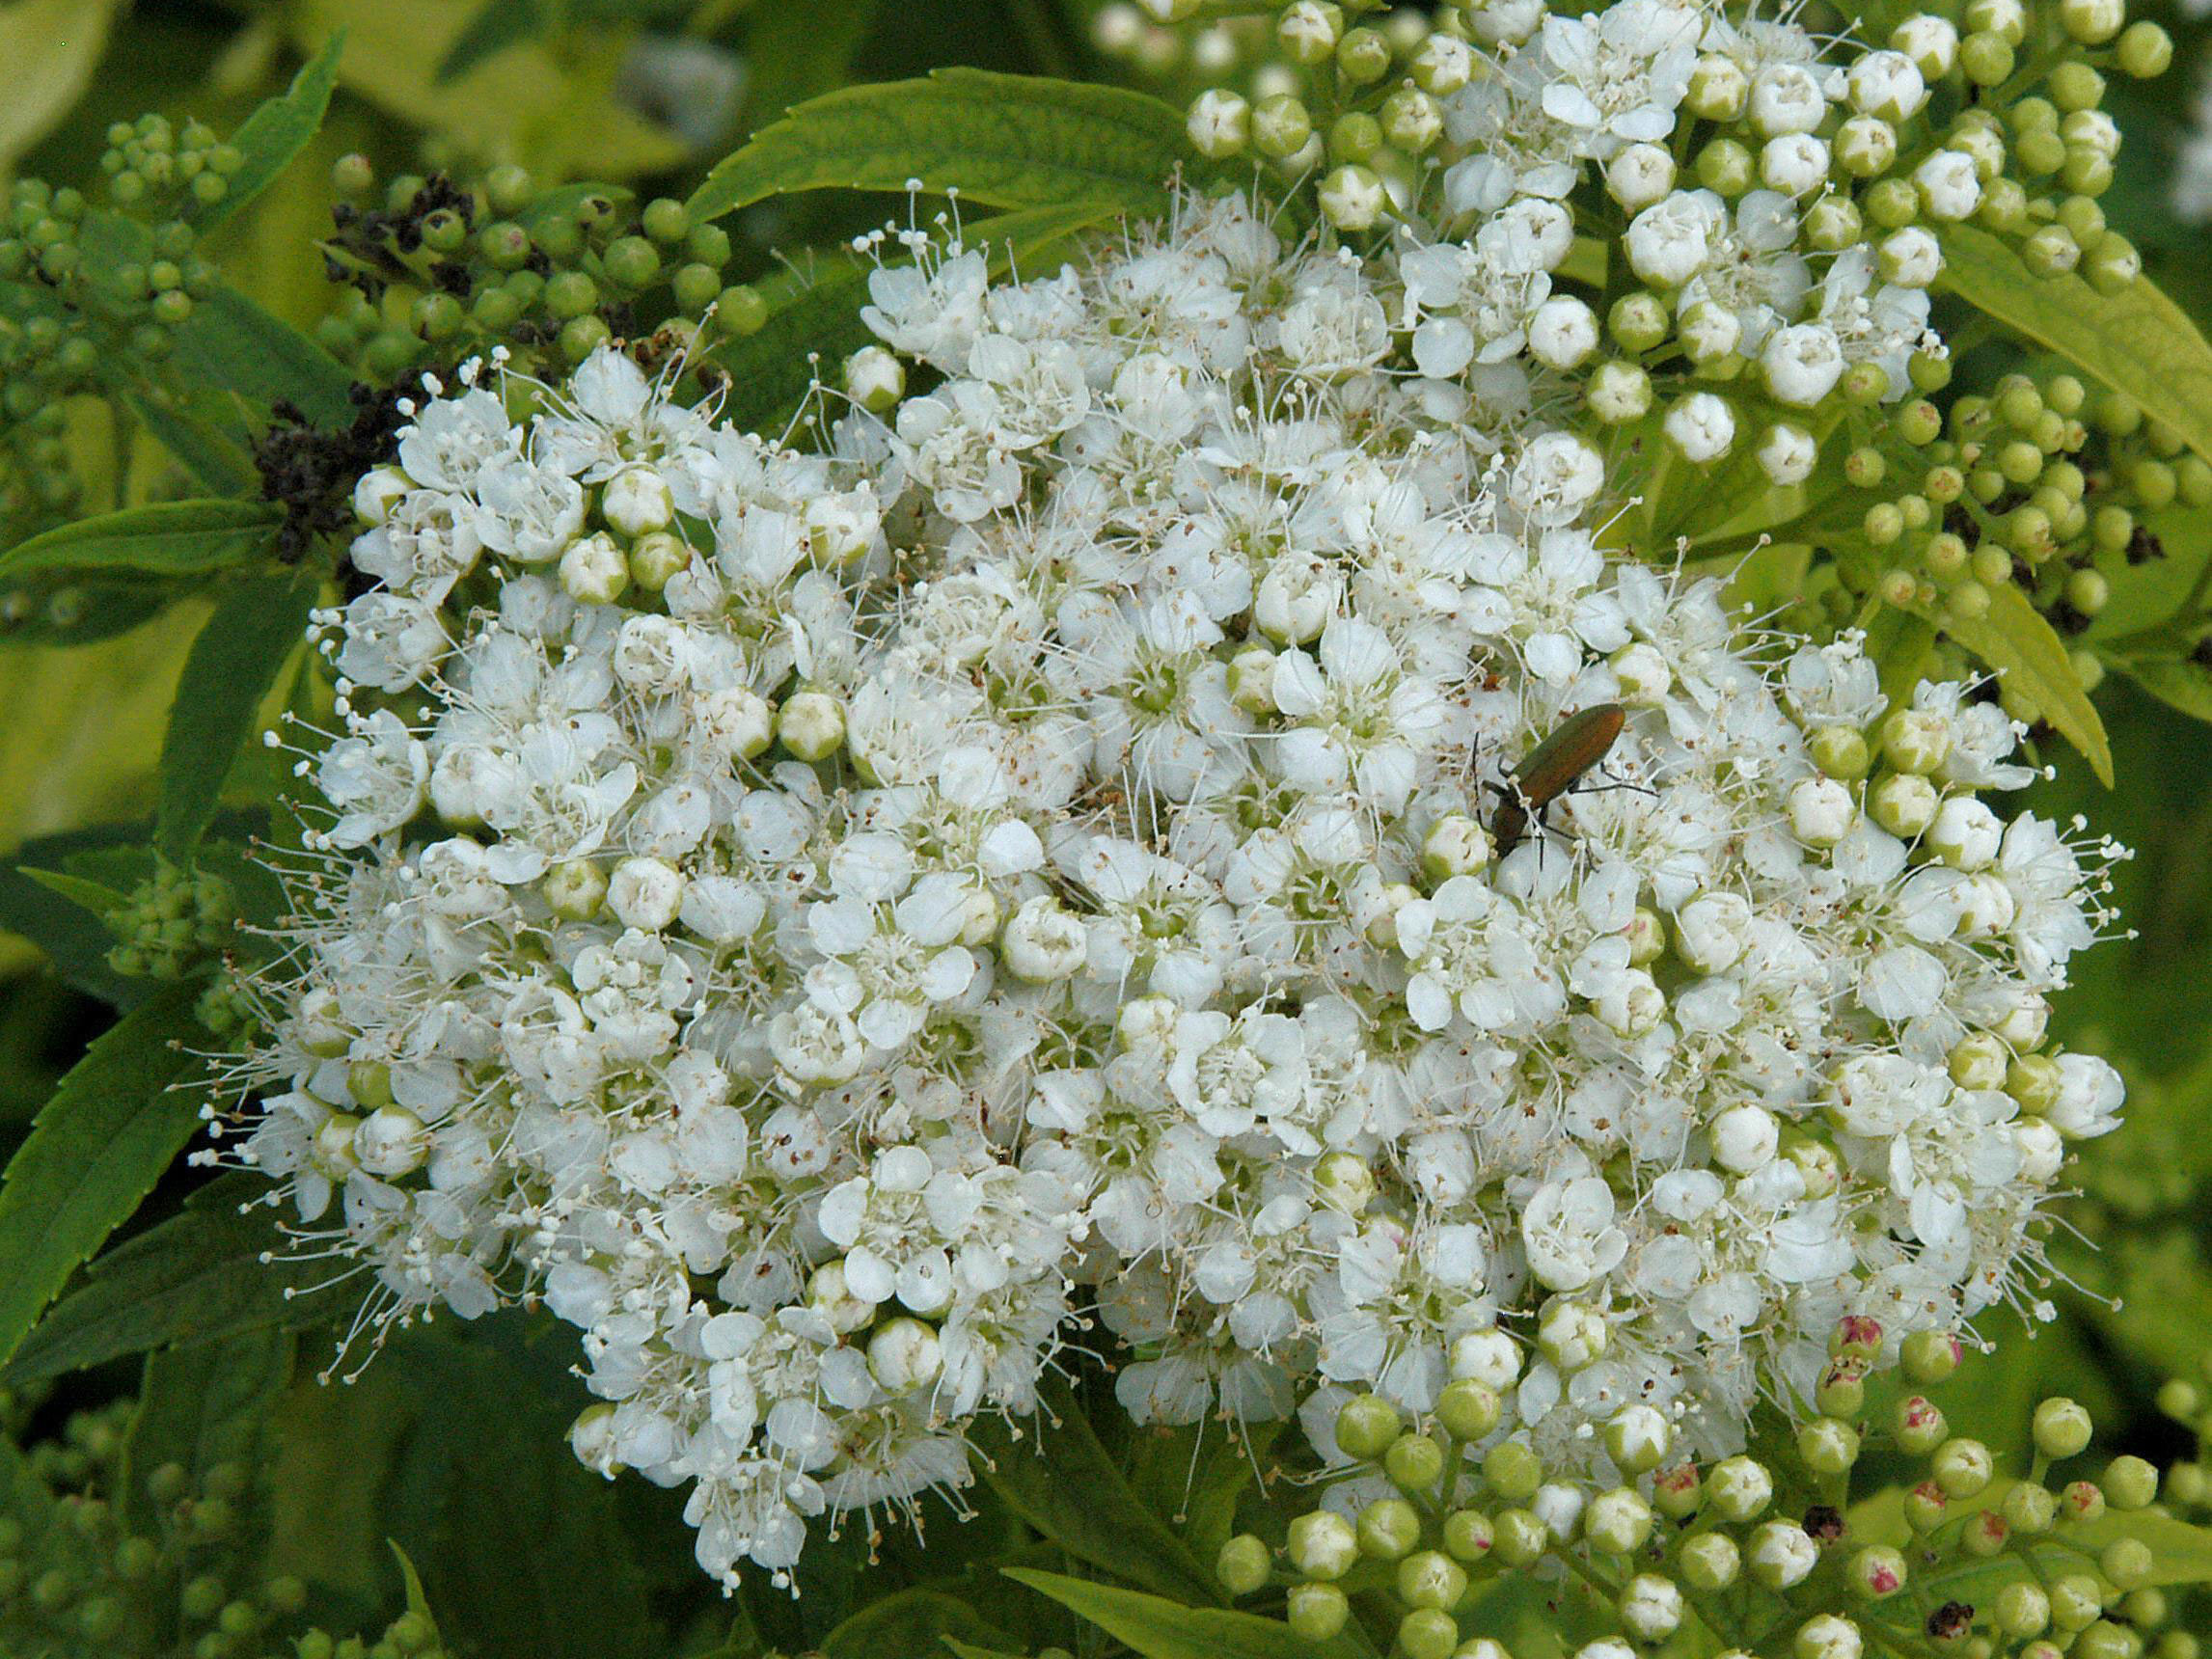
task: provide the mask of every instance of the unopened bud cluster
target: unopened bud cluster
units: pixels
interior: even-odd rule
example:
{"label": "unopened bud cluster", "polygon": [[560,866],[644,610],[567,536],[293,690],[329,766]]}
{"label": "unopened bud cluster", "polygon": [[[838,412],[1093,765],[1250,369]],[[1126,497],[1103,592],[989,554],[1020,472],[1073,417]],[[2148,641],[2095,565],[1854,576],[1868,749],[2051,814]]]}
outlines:
{"label": "unopened bud cluster", "polygon": [[658,340],[657,355],[671,359],[693,344],[755,332],[766,318],[766,305],[755,289],[724,282],[733,248],[727,231],[712,222],[694,224],[681,202],[661,198],[635,207],[623,193],[563,193],[553,201],[523,167],[495,165],[474,180],[401,173],[380,182],[367,158],[356,153],[335,163],[334,238],[325,244],[330,277],[350,288],[338,310],[317,327],[321,343],[371,382],[388,383],[420,367],[505,346],[519,367],[574,365],[615,337]]}
{"label": "unopened bud cluster", "polygon": [[[2170,510],[2212,505],[2212,465],[2186,450],[2182,438],[2117,392],[2093,392],[2072,373],[2047,368],[2006,375],[1983,393],[1956,396],[1943,413],[1924,396],[1904,402],[1883,420],[1859,422],[1843,467],[1859,525],[1839,534],[1836,601],[1846,612],[1868,592],[1960,630],[1983,621],[2002,593],[2015,589],[2068,638],[2087,632],[2132,569],[2166,557],[2162,536],[2151,527],[2171,518]],[[2002,686],[2007,710],[2030,724],[2043,717],[2029,693],[2007,681]],[[1915,385],[1924,394],[1939,393],[1950,379],[1948,363],[1915,364]],[[2088,649],[2075,649],[2072,665],[2085,687],[2097,685],[2103,666]]]}
{"label": "unopened bud cluster", "polygon": [[234,935],[237,913],[236,899],[228,882],[212,874],[180,868],[162,857],[151,874],[102,918],[119,941],[108,951],[107,963],[118,974],[173,981],[225,947]]}
{"label": "unopened bud cluster", "polygon": [[[356,1639],[342,1645],[302,1626],[308,1588],[296,1577],[257,1575],[248,1568],[247,1512],[258,1498],[246,1464],[220,1461],[196,1477],[175,1462],[134,1468],[126,1455],[136,1401],[127,1400],[69,1415],[57,1438],[6,1449],[22,1473],[17,1483],[0,1488],[0,1652],[73,1659],[369,1659],[371,1647]],[[387,1644],[373,1649],[377,1659],[438,1659],[433,1645]]]}
{"label": "unopened bud cluster", "polygon": [[[100,184],[81,188],[26,176],[14,179],[0,206],[0,545],[11,545],[63,521],[83,506],[87,489],[68,441],[68,399],[112,393],[120,367],[131,365],[149,381],[146,395],[162,404],[174,394],[163,377],[178,336],[217,282],[215,267],[200,255],[197,216],[224,199],[244,156],[204,123],[152,114],[109,127]],[[34,584],[0,591],[0,640],[14,635],[74,635],[90,620],[96,600],[80,586],[41,587]]]}
{"label": "unopened bud cluster", "polygon": [[[1804,482],[1838,425],[1858,427],[1948,373],[1927,304],[1954,227],[1977,227],[2013,240],[2034,271],[2079,271],[2107,293],[2133,282],[2142,261],[2098,208],[2119,144],[2098,67],[2138,77],[2163,72],[2171,48],[2155,23],[2127,24],[2119,9],[1981,0],[1959,15],[1911,14],[1875,41],[1822,43],[1791,22],[1741,19],[1726,9],[1627,0],[1583,17],[1553,15],[1526,0],[1488,0],[1442,9],[1432,24],[1316,0],[1271,8],[1278,61],[1251,77],[1252,93],[1214,84],[1189,102],[1188,131],[1199,153],[1220,162],[1251,154],[1291,180],[1307,180],[1322,219],[1347,237],[1397,243],[1417,369],[1492,399],[1516,381],[1566,378],[1594,417],[1699,468],[1745,454],[1782,486]],[[1674,533],[1696,507],[1694,489],[1670,495],[1666,471],[1646,481],[1645,529]]]}
{"label": "unopened bud cluster", "polygon": [[[1215,1569],[1226,1591],[1279,1613],[1301,1642],[1331,1641],[1357,1618],[1374,1645],[1414,1659],[1512,1659],[1500,1638],[1499,1595],[1531,1575],[1546,1583],[1546,1618],[1578,1659],[1630,1659],[1684,1634],[1718,1648],[1832,1659],[1902,1652],[2026,1659],[2198,1659],[2181,1587],[2158,1588],[2194,1575],[2179,1556],[2212,1538],[2174,1536],[2154,1504],[2207,1484],[2198,1464],[2176,1464],[2162,1495],[2157,1468],[2134,1455],[2103,1459],[2101,1477],[2060,1479],[2056,1466],[2092,1455],[2089,1414],[2069,1399],[2044,1400],[2032,1416],[2033,1468],[2014,1478],[1981,1443],[1951,1433],[1937,1401],[1962,1354],[1952,1335],[1922,1330],[1903,1343],[1900,1371],[1867,1388],[1867,1368],[1886,1346],[1879,1324],[1862,1317],[1838,1323],[1816,1415],[1800,1419],[1787,1455],[1686,1459],[1659,1413],[1631,1404],[1602,1429],[1624,1478],[1608,1488],[1553,1466],[1507,1428],[1499,1394],[1472,1379],[1452,1383],[1432,1412],[1413,1420],[1376,1395],[1338,1396],[1305,1417],[1323,1460],[1321,1502],[1291,1518],[1278,1540],[1241,1533],[1222,1547]],[[1884,1494],[1860,1478],[1864,1454],[1900,1455],[1916,1469]]]}

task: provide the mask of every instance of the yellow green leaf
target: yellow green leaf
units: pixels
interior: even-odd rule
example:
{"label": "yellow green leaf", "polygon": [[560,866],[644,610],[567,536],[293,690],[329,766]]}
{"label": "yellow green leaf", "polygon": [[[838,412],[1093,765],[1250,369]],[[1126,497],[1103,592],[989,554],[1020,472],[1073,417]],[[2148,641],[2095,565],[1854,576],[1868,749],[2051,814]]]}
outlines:
{"label": "yellow green leaf", "polygon": [[1190,157],[1180,114],[1159,98],[1119,89],[966,68],[945,68],[922,78],[847,88],[803,103],[717,165],[686,204],[694,219],[711,219],[776,195],[825,188],[901,191],[913,183],[936,195],[957,190],[966,201],[1008,208],[1067,207],[1096,203],[1133,213],[1164,208],[1171,175]]}
{"label": "yellow green leaf", "polygon": [[448,0],[302,0],[287,13],[292,39],[304,53],[317,47],[337,29],[348,31],[340,84],[406,122],[449,135],[463,150],[511,154],[549,181],[582,173],[616,179],[674,167],[688,155],[683,139],[614,101],[608,88],[623,55],[627,32],[612,28],[579,41],[576,52],[560,57],[544,41],[518,43],[440,83],[436,70],[473,16],[474,8]]}
{"label": "yellow green leaf", "polygon": [[2078,276],[2036,277],[2009,246],[1992,233],[1959,224],[1944,229],[1945,286],[1990,316],[2062,356],[2099,381],[2136,400],[2147,414],[2171,426],[2198,453],[2212,459],[2212,349],[2189,318],[2146,278],[2113,295],[2103,294]]}
{"label": "yellow green leaf", "polygon": [[0,168],[12,172],[15,161],[61,121],[86,91],[104,49],[119,0],[18,0],[0,9],[0,60],[9,67],[9,96],[0,102]]}

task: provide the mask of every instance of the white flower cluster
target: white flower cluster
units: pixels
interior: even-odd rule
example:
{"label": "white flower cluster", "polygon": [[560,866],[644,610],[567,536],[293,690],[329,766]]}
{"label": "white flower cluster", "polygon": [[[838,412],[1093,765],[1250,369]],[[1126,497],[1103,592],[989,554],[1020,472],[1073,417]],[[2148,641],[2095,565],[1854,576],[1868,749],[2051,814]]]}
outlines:
{"label": "white flower cluster", "polygon": [[[1375,1387],[1421,1410],[1457,1375],[1508,1395],[1501,1433],[1609,1479],[1605,1426],[1635,1410],[1712,1452],[1736,1446],[1755,1400],[1809,1390],[1840,1314],[1874,1313],[1894,1343],[2017,1294],[2065,1142],[2111,1129],[2120,1089],[2101,1061],[2042,1052],[2047,995],[2098,925],[2098,866],[2036,818],[2001,819],[1978,797],[2026,782],[2007,718],[1948,684],[1891,707],[1856,642],[1753,648],[1717,593],[1600,547],[1598,532],[1636,485],[1542,415],[1562,384],[1543,343],[1581,329],[1543,289],[1571,238],[1551,161],[1626,156],[1681,94],[1666,8],[1630,1],[1542,39],[1580,98],[1502,94],[1471,236],[1373,259],[1278,235],[1239,199],[1193,204],[1048,278],[992,286],[981,251],[910,237],[915,262],[877,271],[848,414],[820,456],[792,452],[675,404],[622,355],[602,350],[557,392],[514,382],[434,396],[360,491],[356,563],[382,585],[321,620],[346,728],[312,763],[328,816],[273,1039],[254,1061],[266,1107],[245,1153],[381,1278],[376,1320],[535,1296],[581,1329],[595,1406],[573,1436],[587,1462],[688,1483],[703,1565],[791,1564],[811,1513],[906,1502],[969,1478],[966,1424],[1033,1408],[1041,1367],[1092,1312],[1123,1345],[1118,1395],[1140,1420],[1286,1414],[1320,1382]],[[1894,349],[1853,294],[1765,263],[1786,202],[1713,204],[1661,188],[1637,246],[1796,365]],[[1741,38],[1778,109],[1827,83],[1765,32]]]}
{"label": "white flower cluster", "polygon": [[[1625,235],[1612,253],[1645,287],[1639,303],[1659,306],[1648,324],[1629,313],[1609,319],[1615,338],[1656,346],[1671,331],[1693,365],[1741,359],[1756,374],[1732,396],[1691,389],[1663,413],[1666,438],[1693,462],[1712,462],[1736,447],[1739,407],[1756,387],[1771,413],[1754,451],[1777,483],[1801,482],[1817,449],[1802,413],[1823,402],[1856,366],[1879,367],[1873,397],[1906,395],[1911,354],[1934,348],[1926,289],[1941,272],[1940,245],[1927,224],[1912,223],[1873,235],[1839,179],[1884,172],[1898,154],[1898,128],[1925,111],[1928,73],[1949,68],[1958,37],[1941,18],[1917,17],[1898,33],[1903,47],[1861,52],[1846,68],[1819,61],[1820,42],[1794,23],[1731,17],[1722,7],[1627,0],[1582,18],[1549,12],[1535,0],[1487,0],[1468,18],[1496,62],[1448,70],[1445,83],[1465,81],[1441,103],[1449,139],[1467,153],[1442,171],[1439,207],[1455,237],[1406,257],[1406,307],[1428,319],[1414,339],[1416,361],[1425,373],[1456,375],[1463,365],[1528,357],[1557,370],[1590,369],[1587,398],[1601,421],[1640,419],[1655,394],[1651,376],[1629,360],[1598,361],[1602,320],[1584,299],[1552,288],[1576,250],[1571,193],[1589,179],[1628,216]],[[1937,222],[1968,218],[2001,157],[1932,146],[1908,174],[1918,216]],[[1722,192],[1682,172],[1676,134],[1692,120],[1710,121],[1749,141],[1708,147],[1709,160],[1742,170]]]}

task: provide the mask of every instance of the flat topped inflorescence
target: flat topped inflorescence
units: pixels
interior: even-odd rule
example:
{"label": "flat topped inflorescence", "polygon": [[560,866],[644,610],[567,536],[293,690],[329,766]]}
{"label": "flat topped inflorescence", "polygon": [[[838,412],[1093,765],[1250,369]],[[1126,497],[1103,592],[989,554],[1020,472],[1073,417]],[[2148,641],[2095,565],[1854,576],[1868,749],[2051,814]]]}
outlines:
{"label": "flat topped inflorescence", "polygon": [[[790,1566],[811,1513],[895,1505],[969,1479],[965,1429],[980,1412],[1027,1413],[1059,1347],[1092,1313],[1126,1346],[1118,1394],[1142,1421],[1288,1414],[1321,1385],[1367,1386],[1423,1412],[1459,1377],[1500,1395],[1494,1436],[1610,1484],[1620,1418],[1714,1455],[1737,1450],[1757,1401],[1810,1395],[1840,1316],[1873,1315],[1895,1345],[2034,1292],[2037,1212],[2074,1140],[2111,1128],[2120,1092],[2108,1066],[2045,1046],[2046,998],[2100,925],[2101,849],[1983,801],[2028,780],[2009,718],[1958,684],[1890,699],[1855,636],[1826,645],[1739,632],[1718,590],[1600,545],[1640,478],[1556,420],[1553,370],[1487,354],[1490,325],[1414,258],[1285,240],[1243,199],[1187,204],[1050,276],[1001,284],[956,239],[876,275],[848,412],[811,455],[731,429],[604,350],[562,386],[441,389],[361,489],[357,561],[380,585],[322,620],[345,728],[314,760],[317,873],[255,1067],[265,1100],[245,1153],[378,1275],[379,1319],[537,1297],[579,1328],[595,1405],[573,1435],[587,1462],[690,1484],[703,1564]],[[1548,246],[1543,215],[1502,205],[1488,224]]]}

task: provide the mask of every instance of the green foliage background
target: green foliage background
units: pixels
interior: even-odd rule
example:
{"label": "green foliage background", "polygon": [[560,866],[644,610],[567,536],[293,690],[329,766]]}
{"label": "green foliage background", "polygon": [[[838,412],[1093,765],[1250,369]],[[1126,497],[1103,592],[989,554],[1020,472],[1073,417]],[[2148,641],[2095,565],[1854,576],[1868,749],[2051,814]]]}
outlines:
{"label": "green foliage background", "polygon": [[[204,800],[164,799],[156,771],[180,676],[239,667],[189,660],[213,607],[235,605],[210,639],[292,591],[276,585],[184,600],[139,626],[86,644],[24,634],[0,646],[0,1154],[50,1183],[0,1208],[0,1332],[19,1338],[60,1284],[14,1272],[23,1252],[70,1269],[113,1219],[69,1211],[71,1176],[96,1157],[153,1192],[95,1268],[68,1285],[69,1318],[33,1331],[0,1377],[18,1439],[54,1434],[71,1412],[129,1397],[122,1466],[250,1464],[246,1550],[254,1573],[299,1577],[321,1623],[375,1629],[406,1604],[393,1539],[412,1561],[454,1651],[548,1659],[635,1659],[818,1648],[836,1659],[940,1651],[939,1635],[984,1653],[1099,1641],[1047,1594],[1073,1564],[1203,1606],[1218,1598],[1207,1569],[1268,1450],[1188,1433],[1129,1434],[1067,1410],[1047,1463],[1006,1443],[965,1525],[938,1512],[925,1540],[854,1524],[809,1550],[797,1601],[761,1586],[725,1604],[693,1567],[678,1495],[591,1477],[569,1456],[562,1431],[583,1400],[564,1334],[519,1316],[412,1332],[346,1387],[317,1382],[331,1347],[310,1272],[260,1265],[266,1223],[236,1213],[246,1177],[204,1185],[174,1162],[191,1124],[144,1121],[143,1044],[71,1080],[98,1107],[34,1140],[31,1119],[113,1020],[155,1034],[189,1015],[182,996],[119,981],[100,965],[106,937],[18,866],[126,889],[145,873],[144,856],[105,852],[266,803],[282,772],[250,748]],[[0,6],[0,169],[65,181],[91,178],[110,123],[151,110],[232,131],[340,29],[346,33],[327,115],[287,166],[204,245],[233,291],[304,332],[335,304],[321,268],[332,162],[358,150],[390,173],[519,161],[544,185],[583,177],[734,207],[735,275],[753,275],[774,302],[803,297],[770,250],[825,243],[897,211],[905,160],[872,171],[864,128],[848,155],[806,141],[709,177],[709,166],[793,102],[955,65],[1129,84],[1092,46],[1088,0],[15,0]],[[2034,1400],[2062,1392],[2090,1404],[2121,1449],[2176,1450],[2150,1401],[2165,1376],[2197,1371],[2212,1325],[2212,690],[2168,681],[2163,701],[2120,671],[2096,693],[2115,787],[2062,742],[2037,809],[2084,815],[2136,848],[2118,901],[2141,937],[2092,952],[2059,1013],[2064,1045],[2106,1052],[2131,1078],[2129,1124],[2086,1161],[2057,1322],[1988,1365],[1952,1411],[1956,1429],[2016,1451]],[[2113,93],[2129,142],[2107,211],[2143,248],[2159,286],[2203,327],[2212,322],[2212,272],[2199,231],[2172,218],[2162,190],[2212,30],[2152,8],[2182,44],[2174,74]],[[829,282],[749,343],[736,409],[765,419],[805,387],[801,357],[858,289]],[[622,68],[646,41],[698,42],[743,67],[743,91],[724,108],[702,94],[642,100]],[[88,409],[68,435],[94,511],[141,505],[148,468]],[[1022,213],[1036,243],[1105,217],[1049,176],[1009,171],[969,197]],[[2212,558],[2212,524],[2169,526],[2183,579]],[[290,694],[296,664],[258,663],[272,707]],[[788,194],[799,184],[869,184],[892,195]],[[1174,100],[1188,91],[1169,70],[1148,87]]]}

